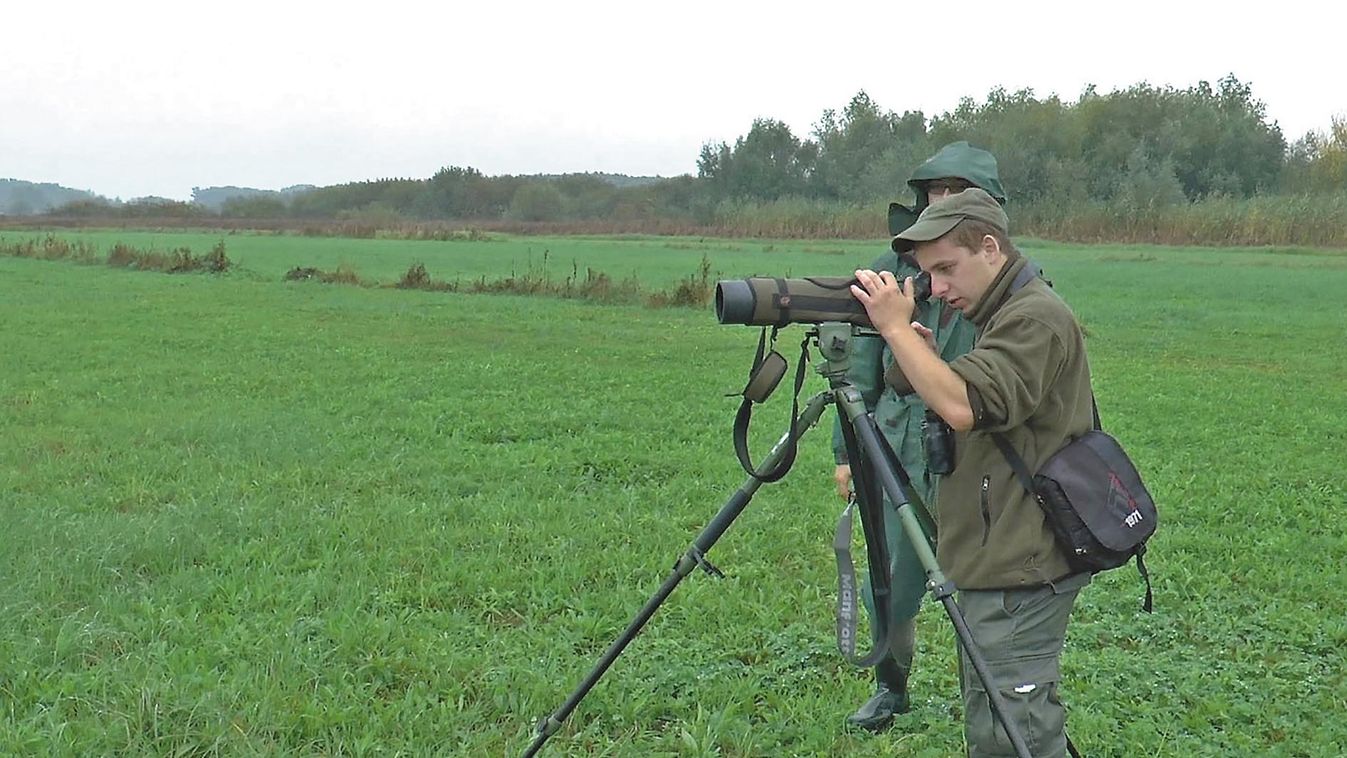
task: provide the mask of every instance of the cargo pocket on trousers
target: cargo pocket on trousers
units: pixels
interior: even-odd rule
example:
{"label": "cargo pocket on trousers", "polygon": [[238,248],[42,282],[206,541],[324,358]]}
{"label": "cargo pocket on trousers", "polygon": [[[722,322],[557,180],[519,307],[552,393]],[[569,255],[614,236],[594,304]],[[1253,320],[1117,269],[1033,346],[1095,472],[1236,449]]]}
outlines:
{"label": "cargo pocket on trousers", "polygon": [[[1002,662],[990,665],[992,675],[1006,705],[1008,719],[1018,728],[1032,755],[1052,755],[1064,749],[1065,712],[1058,695],[1059,669],[1054,659],[1040,659]],[[991,708],[988,696],[980,682],[975,681],[966,694],[966,734],[972,756],[1016,756],[1013,745]]]}

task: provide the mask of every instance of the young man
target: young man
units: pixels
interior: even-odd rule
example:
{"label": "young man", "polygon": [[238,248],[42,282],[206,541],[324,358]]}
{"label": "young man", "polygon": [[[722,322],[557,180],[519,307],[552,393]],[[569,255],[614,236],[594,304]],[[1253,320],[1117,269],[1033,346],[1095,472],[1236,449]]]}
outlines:
{"label": "young man", "polygon": [[[901,390],[911,387],[955,432],[955,469],[941,480],[937,503],[940,524],[937,556],[943,570],[960,590],[958,601],[1013,719],[1035,757],[1050,758],[1066,755],[1065,713],[1058,696],[1060,654],[1070,612],[1080,588],[1089,582],[1089,574],[1074,574],[1033,499],[1023,489],[990,435],[1001,432],[1034,471],[1051,455],[1093,425],[1090,379],[1082,332],[1070,308],[1036,276],[1017,288],[1012,285],[1027,262],[1008,240],[1006,214],[990,194],[972,189],[929,205],[914,224],[894,238],[897,249],[912,250],[921,269],[932,274],[932,294],[963,313],[978,331],[972,351],[949,362],[932,350],[930,329],[913,321],[912,283],[888,272],[858,271],[853,293],[862,303],[896,359],[884,379]],[[1004,731],[995,723],[984,689],[964,655],[961,662],[966,734],[970,757],[1014,755]]]}
{"label": "young man", "polygon": [[[908,682],[915,648],[915,621],[925,589],[925,574],[904,533],[894,505],[885,498],[884,519],[889,554],[893,557],[889,623],[897,632],[895,649],[875,667],[876,693],[846,719],[850,725],[877,732],[890,725],[895,715],[909,710]],[[847,378],[859,390],[883,434],[925,502],[931,504],[936,487],[923,451],[921,426],[926,407],[916,394],[899,395],[883,381],[884,372],[893,364],[893,356],[881,339],[858,338],[853,343],[852,368]],[[961,141],[948,144],[917,168],[907,183],[916,197],[913,209],[894,203],[889,208],[890,235],[906,229],[929,204],[970,187],[981,187],[1003,204],[1006,199],[999,179],[996,159],[988,152]],[[949,361],[971,349],[974,329],[953,310],[934,300],[920,305],[914,318],[932,330],[940,354]],[[834,428],[835,481],[839,495],[846,500],[852,476],[839,421]],[[873,270],[893,272],[900,279],[920,273],[913,259],[891,249],[872,263]],[[873,620],[875,606],[868,581],[862,590],[866,609]]]}

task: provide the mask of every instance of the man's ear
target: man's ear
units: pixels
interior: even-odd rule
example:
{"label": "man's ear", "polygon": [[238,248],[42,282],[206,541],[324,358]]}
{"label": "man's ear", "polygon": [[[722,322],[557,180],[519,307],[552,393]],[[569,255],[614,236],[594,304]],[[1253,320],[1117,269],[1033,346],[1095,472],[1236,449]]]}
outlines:
{"label": "man's ear", "polygon": [[1003,254],[998,241],[993,235],[987,234],[982,238],[981,245],[981,252],[987,257],[988,261],[994,264],[999,262],[1003,259]]}

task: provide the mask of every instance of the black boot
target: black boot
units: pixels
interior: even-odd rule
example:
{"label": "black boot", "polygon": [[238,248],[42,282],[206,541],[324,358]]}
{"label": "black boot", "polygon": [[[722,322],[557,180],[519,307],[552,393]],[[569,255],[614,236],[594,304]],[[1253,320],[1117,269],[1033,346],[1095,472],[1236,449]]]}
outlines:
{"label": "black boot", "polygon": [[875,667],[875,675],[877,686],[876,693],[855,712],[846,718],[847,724],[872,732],[878,732],[888,728],[897,714],[905,713],[911,708],[907,691],[908,669],[901,666],[891,658],[886,658]]}

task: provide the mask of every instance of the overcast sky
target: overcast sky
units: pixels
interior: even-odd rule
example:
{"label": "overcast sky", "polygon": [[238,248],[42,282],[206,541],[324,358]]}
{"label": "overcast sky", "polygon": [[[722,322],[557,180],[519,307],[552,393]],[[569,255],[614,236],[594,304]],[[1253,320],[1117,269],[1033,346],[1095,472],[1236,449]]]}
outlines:
{"label": "overcast sky", "polygon": [[982,101],[994,86],[1075,100],[1088,83],[1105,93],[1143,81],[1182,88],[1232,74],[1250,86],[1290,141],[1347,113],[1342,27],[1320,4],[1293,0],[1242,8],[1230,3],[1135,0],[1120,2],[777,3],[691,0],[676,2],[405,2],[186,1],[33,2],[6,4],[0,59],[0,177],[55,183],[123,199],[151,195],[187,200],[193,187],[232,185],[274,189],[296,184],[324,185],[384,177],[427,178],[443,165],[472,166],[489,175],[593,171],[668,176],[694,172],[701,144],[743,136],[755,117],[777,118],[806,138],[825,109],[840,109],[862,89],[884,109],[939,115],[967,96]]}

